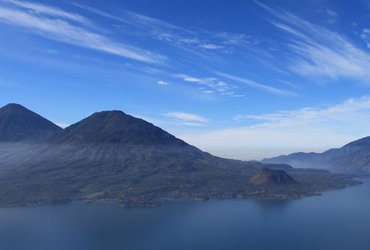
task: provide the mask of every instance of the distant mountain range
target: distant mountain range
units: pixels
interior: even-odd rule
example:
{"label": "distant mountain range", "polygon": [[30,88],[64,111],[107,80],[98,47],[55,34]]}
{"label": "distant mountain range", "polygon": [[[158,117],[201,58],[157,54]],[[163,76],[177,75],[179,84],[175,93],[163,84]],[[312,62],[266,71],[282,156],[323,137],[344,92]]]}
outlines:
{"label": "distant mountain range", "polygon": [[[245,197],[263,199],[293,199],[312,195],[325,190],[342,187],[357,183],[350,176],[332,174],[327,171],[315,170],[294,169],[287,165],[242,161],[219,158],[190,145],[152,124],[119,111],[106,111],[96,113],[65,129],[60,128],[51,122],[18,104],[10,104],[0,108],[0,205],[7,206],[29,205],[63,203],[73,201],[114,201],[124,206],[157,206],[160,199],[199,199]],[[266,167],[279,172],[270,172],[263,184],[250,181]],[[278,177],[283,181],[275,181]],[[295,180],[290,182],[290,177]]]}
{"label": "distant mountain range", "polygon": [[288,164],[297,168],[316,168],[327,169],[334,172],[358,174],[370,174],[370,137],[366,137],[349,143],[340,148],[328,150],[322,153],[304,153],[302,152],[270,158],[261,161],[264,163]]}

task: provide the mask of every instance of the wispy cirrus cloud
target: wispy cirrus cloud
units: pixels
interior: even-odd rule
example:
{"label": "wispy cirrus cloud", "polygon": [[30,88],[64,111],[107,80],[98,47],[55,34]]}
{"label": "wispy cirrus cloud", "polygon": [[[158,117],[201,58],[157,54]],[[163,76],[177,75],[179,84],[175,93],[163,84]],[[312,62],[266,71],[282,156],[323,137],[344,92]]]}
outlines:
{"label": "wispy cirrus cloud", "polygon": [[217,94],[223,96],[236,98],[240,98],[245,96],[236,85],[231,84],[221,80],[216,77],[196,77],[184,74],[175,74],[174,77],[177,78],[181,79],[185,82],[193,83],[196,84],[199,90],[206,94]]}
{"label": "wispy cirrus cloud", "polygon": [[[274,9],[257,1],[256,2],[272,15],[277,20],[269,20],[274,26],[290,35],[286,47],[289,53],[289,70],[300,75],[309,77],[320,78],[324,77],[330,79],[348,78],[358,80],[365,80],[370,78],[370,55],[365,51],[357,46],[344,36],[320,26],[313,24],[289,12],[282,9]],[[335,12],[329,10],[328,15],[332,16],[336,16]]]}
{"label": "wispy cirrus cloud", "polygon": [[205,43],[197,45],[201,48],[211,50],[215,50],[224,48],[224,46],[220,45],[218,45],[210,43]]}
{"label": "wispy cirrus cloud", "polygon": [[161,85],[168,85],[168,82],[161,80],[160,80],[156,82],[158,83],[156,84]]}
{"label": "wispy cirrus cloud", "polygon": [[209,119],[199,115],[191,113],[177,112],[168,112],[164,114],[164,116],[171,119],[172,120],[168,122],[176,125],[189,126],[203,126],[206,124],[205,123],[209,122]]}
{"label": "wispy cirrus cloud", "polygon": [[360,37],[363,39],[366,44],[367,48],[370,48],[370,29],[368,28],[364,28],[361,33]]}
{"label": "wispy cirrus cloud", "polygon": [[[209,62],[214,63],[219,60],[223,63],[227,59],[221,55],[225,52],[230,53],[233,49],[249,47],[257,42],[247,35],[227,32],[212,32],[199,29],[190,30],[152,17],[125,10],[120,10],[120,15],[114,15],[110,12],[106,12],[95,8],[74,3],[72,5],[81,9],[82,13],[77,14],[39,3],[4,0],[5,6],[0,6],[0,21],[27,28],[32,32],[48,38],[77,46],[96,50],[147,63],[161,64],[167,61],[166,56],[133,46],[126,43],[118,42],[106,36],[90,30],[95,25],[82,15],[85,11],[114,20],[124,25],[127,34],[123,37],[133,35],[127,32],[127,27],[131,27],[134,32],[151,39],[160,41],[177,48],[176,54],[179,47],[185,53],[176,55],[183,55],[179,61],[186,57],[190,58],[185,64],[194,61],[190,54],[200,55],[201,61],[205,59]],[[239,98],[245,96],[237,86],[241,81],[230,84],[215,77],[199,78],[185,76],[180,78],[185,82],[196,82],[198,90],[207,95],[216,94],[227,97]],[[280,91],[267,87],[259,87],[271,93]],[[167,81],[159,81],[158,85],[166,85]],[[204,66],[198,62],[193,67]],[[179,66],[184,66],[183,62],[179,62]],[[83,24],[89,23],[89,25],[77,25],[78,23]]]}
{"label": "wispy cirrus cloud", "polygon": [[215,32],[217,33],[212,33],[212,37],[213,36],[221,40],[221,44],[229,45],[246,46],[254,45],[258,44],[258,39],[252,37],[245,34],[240,33],[220,32]]}
{"label": "wispy cirrus cloud", "polygon": [[67,19],[85,24],[90,23],[88,19],[78,14],[74,13],[67,12],[59,8],[43,4],[36,3],[32,2],[28,2],[15,0],[0,0],[3,2],[25,9],[33,11],[36,13],[40,13],[48,15],[54,17],[58,17]]}
{"label": "wispy cirrus cloud", "polygon": [[[135,28],[135,32],[141,31],[144,36],[151,36],[152,39],[164,42],[171,46],[199,53],[202,51],[206,51],[210,52],[215,51],[228,51],[236,46],[248,46],[256,42],[246,35],[244,34],[221,32],[212,32],[201,30],[191,30],[187,28],[181,27],[165,21],[138,13],[121,9],[120,15],[114,15],[110,13],[87,6],[75,3],[74,5],[86,11],[117,21]],[[126,27],[125,30],[127,32]]]}
{"label": "wispy cirrus cloud", "polygon": [[[350,122],[367,117],[370,113],[370,97],[366,96],[365,97],[354,99],[355,98],[349,99],[339,104],[327,107],[319,108],[308,107],[301,109],[297,110],[285,111],[280,111],[272,113],[259,115],[238,115],[233,118],[238,120],[242,120],[246,119],[253,120],[270,123],[279,123],[281,126],[285,124],[292,124],[293,120],[296,124],[312,124],[332,122],[343,122],[347,123]],[[357,119],[348,119],[348,114],[352,114],[349,116],[353,118],[355,117]]]}
{"label": "wispy cirrus cloud", "polygon": [[[72,14],[63,11],[39,4],[31,4],[27,2],[18,3],[16,0],[16,7],[11,7],[8,4],[0,5],[0,22],[25,28],[29,31],[47,38],[58,41],[81,47],[95,50],[142,62],[160,64],[164,62],[166,58],[164,56],[133,46],[119,42],[117,42],[105,36],[89,30],[81,26],[69,23],[67,19],[80,19]],[[30,12],[24,9],[27,5],[30,8],[37,9],[37,12]],[[66,19],[61,19],[62,16]]]}
{"label": "wispy cirrus cloud", "polygon": [[337,22],[337,20],[339,17],[338,13],[332,9],[323,9],[321,8],[316,11],[317,13],[321,13],[322,15],[326,20],[326,22],[331,24]]}
{"label": "wispy cirrus cloud", "polygon": [[175,118],[183,121],[192,122],[207,122],[210,120],[208,119],[203,117],[195,114],[179,112],[169,112],[165,114],[168,117]]}
{"label": "wispy cirrus cloud", "polygon": [[286,90],[262,84],[249,79],[236,76],[220,72],[216,72],[219,76],[235,81],[243,83],[248,86],[252,88],[260,89],[260,90],[275,94],[281,95],[296,96],[297,96],[297,94],[293,92]]}
{"label": "wispy cirrus cloud", "polygon": [[243,125],[244,122],[253,123],[252,125],[236,127],[208,132],[196,133],[190,133],[178,135],[181,138],[205,150],[222,156],[243,159],[262,158],[295,152],[299,150],[306,151],[320,151],[335,147],[339,147],[350,141],[366,136],[370,134],[370,99],[369,95],[364,97],[349,99],[341,103],[330,106],[318,107],[308,107],[296,110],[279,111],[272,113],[256,115],[242,114],[236,116],[233,118]]}
{"label": "wispy cirrus cloud", "polygon": [[180,112],[174,111],[172,112],[161,113],[155,114],[148,114],[144,115],[136,114],[135,116],[150,122],[169,131],[174,130],[172,131],[177,131],[190,128],[193,129],[205,128],[209,125],[210,119],[200,115],[192,113],[184,112]]}
{"label": "wispy cirrus cloud", "polygon": [[338,15],[335,11],[330,9],[326,9],[326,12],[329,16],[333,18],[337,18],[338,16]]}

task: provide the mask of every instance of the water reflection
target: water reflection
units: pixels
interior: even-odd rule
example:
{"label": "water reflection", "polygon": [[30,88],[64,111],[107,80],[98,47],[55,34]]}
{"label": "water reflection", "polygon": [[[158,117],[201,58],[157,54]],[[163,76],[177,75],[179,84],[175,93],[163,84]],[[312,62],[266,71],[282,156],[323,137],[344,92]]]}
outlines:
{"label": "water reflection", "polygon": [[253,200],[253,202],[258,208],[261,212],[267,213],[274,212],[272,213],[277,213],[285,211],[293,201],[289,200]]}

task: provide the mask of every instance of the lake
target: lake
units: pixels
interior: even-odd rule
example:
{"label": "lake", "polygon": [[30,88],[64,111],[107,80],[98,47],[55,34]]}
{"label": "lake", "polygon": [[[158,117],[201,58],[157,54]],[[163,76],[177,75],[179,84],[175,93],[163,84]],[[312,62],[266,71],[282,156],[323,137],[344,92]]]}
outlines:
{"label": "lake", "polygon": [[327,192],[322,195],[294,201],[221,200],[166,202],[159,208],[146,208],[124,209],[112,204],[88,204],[80,203],[58,206],[18,208],[0,208],[0,250],[135,250],[175,250],[179,249],[204,250],[208,249],[217,250],[231,249],[286,250],[291,249],[298,250],[350,250],[370,250],[370,180],[366,179],[364,184],[346,189]]}

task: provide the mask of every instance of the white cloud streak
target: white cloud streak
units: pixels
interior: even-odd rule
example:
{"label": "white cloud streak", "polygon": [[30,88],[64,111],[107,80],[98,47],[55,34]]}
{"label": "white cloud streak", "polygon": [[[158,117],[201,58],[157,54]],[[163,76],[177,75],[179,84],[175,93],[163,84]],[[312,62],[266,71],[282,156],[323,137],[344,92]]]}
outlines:
{"label": "white cloud streak", "polygon": [[245,96],[244,94],[240,93],[239,92],[239,88],[234,85],[230,84],[229,84],[215,77],[203,77],[203,78],[191,76],[184,74],[174,74],[173,77],[181,79],[185,82],[189,82],[198,85],[198,89],[202,91],[203,93],[208,94],[218,94],[222,96],[230,97],[235,98],[240,98]]}
{"label": "white cloud streak", "polygon": [[165,114],[165,116],[176,119],[181,121],[186,122],[195,123],[193,122],[200,123],[204,123],[209,121],[209,119],[203,117],[195,114],[179,112],[169,112]]}
{"label": "white cloud streak", "polygon": [[200,44],[199,47],[204,49],[215,50],[224,48],[224,46],[220,45],[218,45],[210,43],[203,43],[205,44]]}
{"label": "white cloud streak", "polygon": [[361,38],[365,41],[367,48],[370,48],[370,29],[366,28],[365,27],[362,31],[361,36]]}
{"label": "white cloud streak", "polygon": [[120,15],[115,15],[87,6],[79,4],[72,4],[86,11],[117,21],[135,28],[135,32],[141,31],[144,35],[149,36],[153,39],[164,42],[171,46],[186,50],[188,52],[200,53],[202,51],[215,52],[230,51],[231,48],[238,46],[248,46],[252,43],[250,38],[244,34],[220,32],[211,32],[199,30],[196,31],[181,27],[165,21],[138,13],[130,11],[120,11]]}
{"label": "white cloud streak", "polygon": [[45,14],[54,17],[59,17],[86,24],[90,22],[84,17],[80,15],[74,13],[70,13],[58,8],[47,5],[45,5],[37,3],[29,2],[14,0],[2,0],[2,2],[8,3],[13,5],[19,7],[34,11],[34,12],[39,13]]}
{"label": "white cloud streak", "polygon": [[[317,25],[311,23],[289,12],[280,9],[276,10],[259,2],[256,2],[262,7],[271,14],[275,18],[280,21],[270,21],[274,26],[291,35],[286,46],[290,54],[291,59],[289,67],[290,71],[303,76],[313,77],[319,79],[325,77],[330,79],[347,78],[357,80],[368,80],[370,77],[370,55],[365,51],[358,47],[344,36]],[[332,16],[335,13],[330,12]]]}
{"label": "white cloud streak", "polygon": [[339,147],[350,141],[366,136],[370,134],[370,97],[366,96],[361,98],[347,100],[342,103],[331,106],[319,108],[307,107],[299,110],[281,111],[269,114],[255,115],[239,115],[235,117],[240,122],[246,120],[255,122],[255,124],[251,125],[213,131],[206,133],[183,134],[177,136],[205,150],[222,156],[243,159],[261,158],[300,151],[320,151],[335,147]]}
{"label": "white cloud streak", "polygon": [[216,72],[219,76],[235,81],[243,83],[248,86],[254,88],[258,89],[275,94],[281,95],[296,96],[297,94],[293,92],[286,90],[277,88],[262,84],[256,82],[252,80],[235,76],[220,72]]}
{"label": "white cloud streak", "polygon": [[335,11],[328,9],[327,8],[326,13],[333,18],[336,18],[338,15]]}
{"label": "white cloud streak", "polygon": [[168,85],[168,82],[161,80],[160,80],[156,82],[158,83],[156,84],[161,85]]}
{"label": "white cloud streak", "polygon": [[[114,41],[104,36],[75,25],[71,24],[66,21],[59,18],[61,14],[53,16],[54,18],[47,17],[18,9],[9,8],[0,6],[0,21],[10,24],[26,28],[31,31],[50,39],[59,41],[80,47],[92,49],[127,58],[143,62],[159,64],[164,62],[165,57],[136,47]],[[52,14],[49,10],[48,15]]]}

